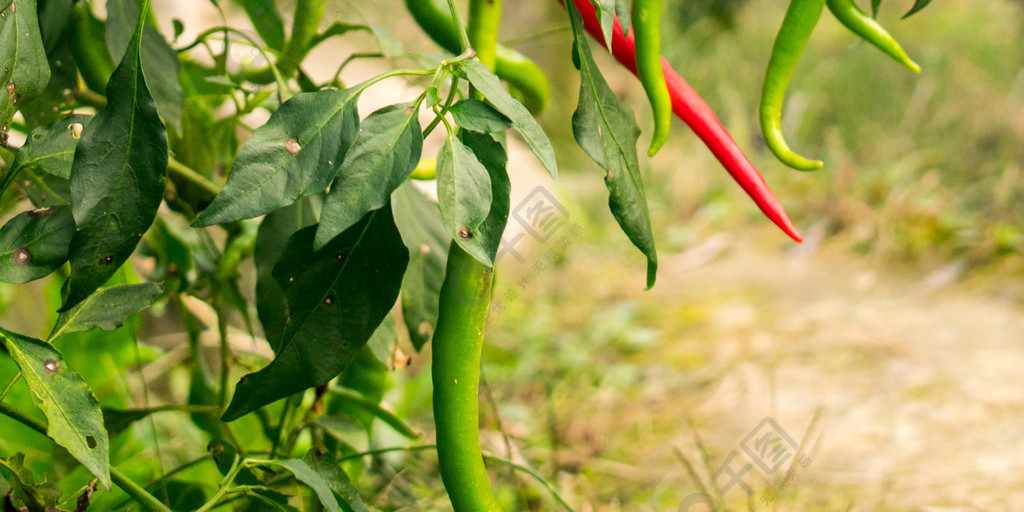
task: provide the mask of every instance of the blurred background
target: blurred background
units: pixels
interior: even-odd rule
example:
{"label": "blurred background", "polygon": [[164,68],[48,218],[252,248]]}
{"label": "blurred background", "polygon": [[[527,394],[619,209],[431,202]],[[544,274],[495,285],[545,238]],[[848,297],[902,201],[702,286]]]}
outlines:
{"label": "blurred background", "polygon": [[[765,220],[688,128],[676,120],[669,143],[654,159],[641,159],[661,266],[655,288],[644,292],[644,260],[609,215],[602,171],[575,145],[569,126],[578,88],[564,10],[554,1],[505,2],[501,41],[537,60],[550,76],[556,98],[540,118],[556,146],[562,177],[552,183],[527,153],[514,150],[509,169],[516,192],[512,212],[538,194],[559,205],[559,231],[554,236],[510,238],[500,263],[484,357],[482,411],[486,449],[534,468],[578,511],[708,510],[712,502],[732,510],[1024,510],[1024,214],[1024,1],[945,0],[901,21],[911,2],[884,1],[878,18],[924,70],[917,76],[849,33],[826,10],[788,89],[782,125],[794,150],[827,163],[819,173],[798,173],[775,161],[760,138],[756,108],[765,66],[787,3],[777,0],[676,0],[665,2],[664,55],[712,107],[766,179],[806,238],[796,245]],[[447,505],[430,451],[381,457],[356,481],[379,510],[445,510]],[[431,438],[428,353],[418,354],[405,342],[411,365],[394,372],[387,403]],[[328,17],[387,26],[412,54],[437,52],[397,2],[337,1],[328,6]],[[192,425],[168,414],[133,439],[142,452],[168,461],[204,447]],[[55,285],[43,283],[33,288],[0,284],[0,322],[41,326],[39,297],[56,294]],[[543,485],[496,465],[491,479],[524,510],[555,510],[558,506]],[[610,84],[636,110],[644,148],[651,120],[643,90],[632,76],[592,44]],[[186,20],[182,42],[218,18],[207,2],[198,1],[154,3],[166,35],[173,16]],[[331,74],[341,55],[373,46],[369,36],[353,35],[312,54],[311,75]],[[96,360],[77,356],[89,382],[103,381],[113,359]],[[370,62],[345,68],[350,84],[386,69]],[[768,461],[758,442],[767,431],[784,449]],[[402,439],[380,426],[376,446],[402,444]],[[104,356],[153,361],[162,348],[151,353]],[[170,439],[162,451],[152,447],[154,438]]]}

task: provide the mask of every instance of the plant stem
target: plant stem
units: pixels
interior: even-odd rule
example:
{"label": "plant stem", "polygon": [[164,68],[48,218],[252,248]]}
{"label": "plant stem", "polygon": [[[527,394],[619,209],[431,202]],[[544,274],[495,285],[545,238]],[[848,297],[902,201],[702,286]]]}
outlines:
{"label": "plant stem", "polygon": [[20,411],[0,402],[0,413],[45,436],[47,435],[45,423],[41,421],[26,415]]}
{"label": "plant stem", "polygon": [[223,496],[227,493],[230,488],[229,485],[237,476],[243,467],[243,460],[236,455],[236,458],[231,469],[222,480],[217,491],[213,497],[209,500],[199,509],[195,512],[205,512],[215,507]]}
{"label": "plant stem", "polygon": [[496,456],[488,453],[484,453],[483,458],[488,461],[495,462],[505,465],[517,471],[525,473],[533,478],[546,488],[557,501],[569,512],[574,512],[572,508],[560,495],[548,481],[528,467],[516,463],[511,460]]}
{"label": "plant stem", "polygon": [[142,505],[146,509],[150,511],[161,512],[171,512],[171,509],[159,501],[143,488],[118,470],[116,467],[110,467],[110,473],[111,479],[115,485]]}
{"label": "plant stem", "polygon": [[453,0],[449,0],[447,1],[449,8],[450,14],[456,27],[456,31],[459,37],[460,44],[459,53],[464,52],[471,47],[464,23]]}
{"label": "plant stem", "polygon": [[92,107],[98,110],[105,108],[108,102],[106,97],[91,90],[85,89],[74,89],[72,93],[75,100],[84,105]]}

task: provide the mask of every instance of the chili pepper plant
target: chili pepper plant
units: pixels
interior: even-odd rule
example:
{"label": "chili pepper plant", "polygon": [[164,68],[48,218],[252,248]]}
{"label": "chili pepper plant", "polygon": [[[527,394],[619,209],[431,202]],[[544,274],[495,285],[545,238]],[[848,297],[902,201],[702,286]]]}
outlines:
{"label": "chili pepper plant", "polygon": [[[211,2],[223,22],[201,27],[156,18],[150,0],[0,0],[0,56],[5,94],[0,94],[0,282],[39,303],[36,318],[0,327],[0,495],[4,509],[293,510],[303,500],[327,510],[369,510],[357,482],[386,451],[434,450],[450,504],[458,511],[509,509],[509,497],[493,493],[484,459],[535,475],[528,467],[481,452],[478,424],[478,379],[496,257],[510,212],[509,132],[516,133],[554,180],[560,154],[535,118],[550,100],[576,103],[571,131],[607,188],[610,213],[646,262],[646,287],[655,286],[658,261],[637,146],[650,130],[649,153],[689,135],[678,125],[668,137],[673,113],[691,129],[767,217],[797,242],[801,236],[764,180],[709,106],[661,54],[661,18],[675,2],[658,0],[573,0],[557,10],[574,43],[561,62],[578,70],[579,90],[551,92],[544,70],[521,53],[497,43],[501,0],[405,0],[404,7],[437,47],[430,55],[408,55],[390,29],[332,17],[325,0]],[[784,20],[765,77],[760,117],[769,146],[785,163],[806,170],[822,166],[790,151],[779,130],[783,95],[801,51],[825,6],[865,40],[917,71],[894,39],[851,0],[792,0]],[[398,330],[417,352],[430,344],[435,436],[424,436],[381,403],[400,355]],[[633,108],[614,94],[594,53],[606,51],[638,77],[653,109],[653,128],[638,124]],[[307,72],[310,52],[329,39],[361,33],[373,36],[377,50],[336,56],[336,74],[324,81]],[[405,81],[413,98],[368,112],[359,109],[361,96],[386,81]],[[151,445],[169,452],[196,441],[208,448],[196,458],[174,457],[176,466],[138,462]],[[195,426],[189,439],[168,439],[154,417],[173,414],[185,416]],[[375,423],[408,440],[387,448],[370,444]],[[357,77],[347,66],[372,59],[388,71]],[[435,132],[443,140],[438,151],[426,151],[423,140]],[[929,3],[917,0],[908,16]]]}

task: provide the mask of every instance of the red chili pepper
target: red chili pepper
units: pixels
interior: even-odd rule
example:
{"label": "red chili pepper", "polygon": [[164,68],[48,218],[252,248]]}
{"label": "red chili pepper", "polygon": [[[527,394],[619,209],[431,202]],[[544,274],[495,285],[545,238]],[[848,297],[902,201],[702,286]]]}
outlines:
{"label": "red chili pepper", "polygon": [[[802,242],[802,238],[788,217],[779,201],[708,105],[671,66],[663,57],[662,68],[671,97],[673,112],[692,129],[711,151],[733,178],[758,206],[765,215],[795,241]],[[616,16],[613,27],[612,42],[612,54],[619,62],[636,76],[637,72],[633,32],[624,37],[621,24]],[[594,7],[590,0],[573,0],[582,17],[586,29],[597,41],[604,42],[604,37]]]}

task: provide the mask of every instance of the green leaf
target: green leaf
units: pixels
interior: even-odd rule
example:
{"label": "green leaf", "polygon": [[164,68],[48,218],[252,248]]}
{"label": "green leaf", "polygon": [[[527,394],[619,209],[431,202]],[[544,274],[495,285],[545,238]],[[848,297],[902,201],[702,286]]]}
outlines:
{"label": "green leaf", "polygon": [[926,7],[931,3],[931,0],[915,0],[915,2],[911,9],[901,17],[904,19],[909,17],[920,11]]}
{"label": "green leaf", "polygon": [[[31,469],[24,466],[24,454],[19,452],[7,458],[0,458],[0,467],[4,467],[11,472],[14,489],[18,491],[20,497],[29,511],[41,511],[54,510],[63,492],[56,482],[49,482],[45,480],[37,484]],[[4,500],[8,493],[2,494]]]}
{"label": "green leaf", "polygon": [[223,417],[225,421],[231,421],[257,408],[306,389],[324,384],[344,370],[371,336],[395,303],[408,261],[408,253],[395,226],[390,206],[369,214],[318,251],[312,250],[316,226],[305,227],[290,238],[272,273],[283,291],[288,307],[287,324],[274,360],[263,369],[245,376],[238,384],[231,402]]}
{"label": "green leaf", "polygon": [[462,131],[461,138],[466,147],[470,149],[487,171],[490,179],[491,193],[491,201],[487,217],[477,230],[474,238],[471,243],[479,244],[482,251],[493,261],[496,256],[507,223],[510,207],[510,195],[511,183],[506,170],[507,162],[507,152],[504,145],[504,134],[488,134]]}
{"label": "green leaf", "polygon": [[48,54],[57,46],[64,31],[71,19],[73,10],[72,3],[59,0],[42,0],[37,2],[37,6],[40,29],[45,49]]}
{"label": "green leaf", "polygon": [[253,24],[259,36],[270,49],[277,50],[282,50],[285,43],[285,31],[282,19],[275,6],[275,0],[239,0],[249,19]]}
{"label": "green leaf", "polygon": [[76,229],[70,207],[58,206],[21,213],[6,223],[0,231],[0,281],[12,283],[24,283],[47,276],[67,261],[69,244]]}
{"label": "green leaf", "polygon": [[13,173],[23,168],[29,168],[48,173],[54,176],[66,179],[70,178],[73,159],[76,148],[84,129],[90,122],[93,116],[76,114],[55,120],[50,125],[38,127],[33,130],[20,150],[12,165]]}
{"label": "green leaf", "polygon": [[68,310],[105,283],[131,254],[144,233],[153,222],[162,199],[168,156],[166,134],[143,76],[141,42],[144,26],[144,13],[124,58],[114,71],[107,86],[108,105],[96,115],[83,132],[76,151],[70,179],[72,209],[77,227],[70,249],[71,272],[68,294],[61,311]]}
{"label": "green leaf", "polygon": [[22,168],[18,174],[18,184],[37,208],[44,208],[52,206],[70,205],[72,200],[68,180],[45,173],[38,173],[31,169]]}
{"label": "green leaf", "polygon": [[353,512],[369,512],[358,491],[333,456],[329,453],[318,455],[312,450],[305,455],[303,460],[309,468],[319,475]]}
{"label": "green leaf", "polygon": [[50,78],[50,71],[40,32],[35,0],[19,0],[7,4],[0,13],[0,61],[4,67],[0,71],[0,83],[4,84],[5,90],[0,92],[0,146],[7,146],[9,124],[20,104],[30,101],[43,92]]}
{"label": "green leaf", "polygon": [[359,129],[357,105],[358,89],[328,90],[298,94],[287,101],[273,113],[267,123],[254,131],[253,136],[243,147],[233,166],[224,188],[214,201],[195,220],[192,226],[203,227],[263,215],[293,203],[300,198],[324,191],[334,178]]}
{"label": "green leaf", "polygon": [[422,136],[415,103],[406,103],[388,106],[373,113],[360,123],[359,134],[348,153],[325,202],[314,247],[318,249],[363,217],[369,211],[378,209],[389,203],[391,193],[406,180],[419,161],[422,149]]}
{"label": "green leaf", "polygon": [[485,102],[472,98],[468,98],[455,103],[449,110],[458,125],[469,130],[485,133],[501,133],[512,127],[510,120]]}
{"label": "green leaf", "polygon": [[486,219],[489,213],[492,200],[490,178],[487,170],[472,151],[453,135],[449,134],[437,157],[436,169],[437,175],[437,191],[443,223],[450,236],[474,258],[489,266],[493,266],[493,261],[476,238],[478,229]]}
{"label": "green leaf", "polygon": [[624,36],[628,35],[631,27],[631,18],[632,10],[631,12],[632,0],[616,0],[615,7],[615,12],[620,22]]}
{"label": "green leaf", "polygon": [[528,145],[553,178],[557,178],[557,166],[552,145],[546,134],[527,109],[513,98],[509,94],[502,86],[499,80],[488,67],[476,60],[463,62],[462,68],[471,84],[500,112],[512,121],[513,128],[521,134]]}
{"label": "green leaf", "polygon": [[[180,67],[176,51],[171,47],[156,27],[152,26],[142,35],[142,68],[148,88],[152,95],[161,118],[180,133],[184,102],[184,93],[178,79]],[[120,60],[129,46],[132,35],[131,29],[139,18],[139,10],[137,0],[107,0],[106,5],[107,15],[105,39],[112,58],[116,61]]]}
{"label": "green leaf", "polygon": [[283,467],[292,473],[297,480],[305,484],[314,490],[319,500],[329,512],[338,512],[339,508],[338,503],[333,494],[331,487],[327,481],[323,476],[308,465],[306,461],[298,459],[288,459],[269,462],[272,464]]}
{"label": "green leaf", "polygon": [[153,303],[163,290],[162,286],[156,282],[113,286],[99,290],[68,310],[61,313],[48,339],[50,343],[67,333],[87,331],[97,327],[108,331],[120,327],[128,315],[139,311]]}
{"label": "green leaf", "polygon": [[648,288],[654,285],[657,268],[657,257],[646,199],[639,168],[636,147],[640,131],[631,108],[616,97],[601,74],[591,53],[583,31],[580,15],[574,8],[570,8],[575,40],[575,46],[580,64],[581,82],[578,106],[572,118],[574,135],[578,143],[596,163],[606,170],[605,183],[610,193],[609,206],[614,217],[630,240],[646,255],[648,261],[646,283]]}
{"label": "green leaf", "polygon": [[256,301],[257,313],[263,327],[265,337],[274,351],[278,350],[286,326],[287,314],[287,303],[282,289],[273,275],[273,267],[280,259],[290,237],[299,230],[317,223],[321,206],[320,196],[308,196],[291,205],[272,212],[263,219],[258,230],[254,258],[257,273],[256,290]]}
{"label": "green leaf", "polygon": [[110,490],[111,484],[109,473],[108,438],[98,401],[79,374],[66,364],[61,354],[53,347],[45,342],[0,329],[0,340],[18,366],[29,388],[35,405],[41,409],[47,418],[47,435],[58,444],[65,448]]}
{"label": "green leaf", "polygon": [[[50,80],[42,92],[30,101],[19,101],[19,108],[27,127],[34,128],[51,122],[65,115],[73,99],[67,93],[78,87],[78,69],[71,52],[68,43],[65,39],[58,39],[56,47],[52,49],[47,49],[48,66],[51,72]],[[64,3],[56,0],[47,0],[47,7]],[[45,41],[47,34],[44,25],[43,36]],[[45,23],[41,17],[40,22]]]}
{"label": "green leaf", "polygon": [[370,30],[374,37],[376,43],[382,54],[387,57],[392,57],[401,55],[405,52],[402,43],[393,32],[386,27],[378,25],[371,25]]}
{"label": "green leaf", "polygon": [[871,0],[871,6],[872,18],[876,18],[881,4],[882,0]]}
{"label": "green leaf", "polygon": [[617,0],[591,0],[591,4],[599,4],[594,6],[601,26],[605,46],[610,52],[612,48],[612,38],[615,16],[615,12],[617,5]]}
{"label": "green leaf", "polygon": [[410,255],[408,267],[403,280],[401,289],[402,315],[414,347],[418,352],[429,341],[436,326],[438,311],[438,299],[443,281],[450,237],[442,222],[438,204],[416,188],[411,182],[406,182],[392,195],[392,205],[398,228]]}
{"label": "green leaf", "polygon": [[383,422],[392,428],[398,433],[403,436],[410,439],[417,439],[419,434],[394,413],[384,408],[378,403],[368,399],[358,392],[349,389],[333,387],[329,390],[334,396],[334,400],[340,404],[343,410],[362,409]]}

